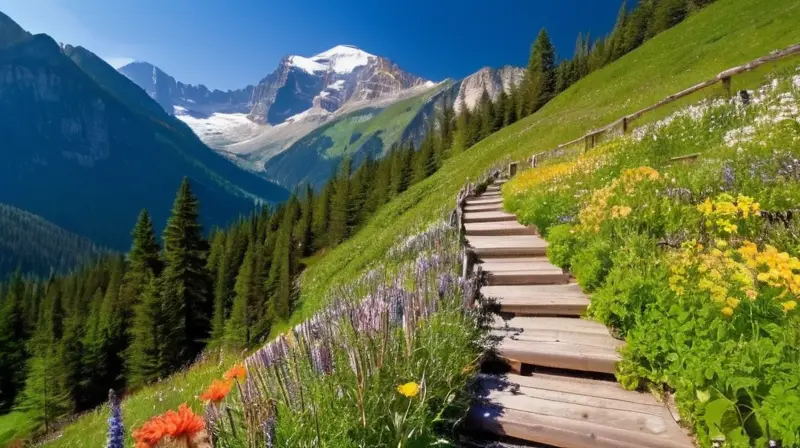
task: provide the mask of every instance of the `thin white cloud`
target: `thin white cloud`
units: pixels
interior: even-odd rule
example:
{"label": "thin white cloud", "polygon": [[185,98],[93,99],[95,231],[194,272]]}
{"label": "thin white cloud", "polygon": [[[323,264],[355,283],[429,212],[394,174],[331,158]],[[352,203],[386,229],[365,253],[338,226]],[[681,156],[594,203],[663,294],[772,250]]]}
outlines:
{"label": "thin white cloud", "polygon": [[126,65],[134,61],[134,59],[129,57],[111,57],[107,58],[104,58],[107,63],[116,69]]}

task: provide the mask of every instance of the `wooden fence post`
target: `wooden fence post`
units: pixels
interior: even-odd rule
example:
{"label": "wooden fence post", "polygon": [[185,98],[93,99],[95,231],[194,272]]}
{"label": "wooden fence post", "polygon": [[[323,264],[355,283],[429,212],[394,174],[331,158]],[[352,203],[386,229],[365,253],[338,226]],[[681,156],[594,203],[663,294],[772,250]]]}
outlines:
{"label": "wooden fence post", "polygon": [[518,162],[511,162],[508,167],[508,177],[511,178],[515,176],[517,172],[518,166]]}
{"label": "wooden fence post", "polygon": [[729,76],[727,77],[723,77],[721,80],[724,91],[725,89],[726,98],[730,98],[732,96],[731,93],[731,77]]}
{"label": "wooden fence post", "polygon": [[473,268],[474,262],[474,253],[472,249],[466,248],[464,252],[463,266],[462,277],[467,278],[471,276]]}

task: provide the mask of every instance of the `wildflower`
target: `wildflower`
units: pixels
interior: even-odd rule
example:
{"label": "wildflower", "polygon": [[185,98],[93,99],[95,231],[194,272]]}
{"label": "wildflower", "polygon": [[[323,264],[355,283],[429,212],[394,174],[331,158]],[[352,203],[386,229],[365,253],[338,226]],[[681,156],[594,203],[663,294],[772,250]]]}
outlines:
{"label": "wildflower", "polygon": [[108,427],[106,448],[123,448],[124,444],[124,427],[119,400],[114,393],[112,389],[109,392],[109,400],[110,416],[108,420]]}
{"label": "wildflower", "polygon": [[176,442],[181,441],[187,446],[194,446],[193,440],[199,433],[205,429],[205,424],[203,418],[194,414],[185,403],[180,405],[177,412],[171,410],[160,416],[153,417],[149,420],[140,428],[133,433],[137,448],[147,448],[155,446],[166,438]]}
{"label": "wildflower", "polygon": [[224,373],[223,378],[227,380],[231,381],[235,379],[242,380],[247,376],[247,371],[243,364],[237,364],[232,367]]}
{"label": "wildflower", "polygon": [[732,316],[734,312],[733,308],[727,306],[721,309],[722,314],[727,317],[731,317]]}
{"label": "wildflower", "polygon": [[783,303],[782,306],[785,312],[789,312],[795,309],[797,305],[797,302],[793,300],[790,300]]}
{"label": "wildflower", "polygon": [[199,397],[200,401],[205,401],[217,404],[225,398],[231,390],[232,384],[230,380],[224,381],[214,380],[210,386]]}
{"label": "wildflower", "polygon": [[397,391],[401,394],[408,398],[412,398],[418,395],[420,389],[419,385],[415,382],[409,382],[404,384],[397,387]]}

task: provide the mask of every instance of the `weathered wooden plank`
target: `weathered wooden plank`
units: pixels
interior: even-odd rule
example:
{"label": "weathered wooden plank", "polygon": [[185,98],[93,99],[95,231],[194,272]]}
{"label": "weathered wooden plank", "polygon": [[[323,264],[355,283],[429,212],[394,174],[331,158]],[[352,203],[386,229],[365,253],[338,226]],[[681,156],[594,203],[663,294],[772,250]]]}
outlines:
{"label": "weathered wooden plank", "polygon": [[501,203],[495,203],[493,204],[467,205],[464,208],[465,212],[477,212],[496,211],[500,211],[504,209]]}
{"label": "weathered wooden plank", "polygon": [[516,216],[502,211],[490,211],[486,212],[472,212],[464,213],[464,223],[490,222],[511,221],[516,221]]}
{"label": "weathered wooden plank", "polygon": [[584,319],[580,319],[557,317],[532,317],[516,316],[510,319],[504,319],[500,316],[496,316],[493,321],[492,328],[521,328],[527,331],[546,330],[560,330],[564,329],[576,332],[606,335],[610,335],[608,329],[600,323]]}
{"label": "weathered wooden plank", "polygon": [[502,196],[498,195],[483,195],[475,197],[469,198],[466,201],[466,205],[480,205],[495,204],[499,204],[503,202]]}
{"label": "weathered wooden plank", "polygon": [[470,421],[481,429],[496,434],[548,445],[575,448],[689,448],[694,446],[685,435],[677,435],[671,432],[665,435],[652,435],[563,418],[524,412],[511,409],[505,410],[498,407],[476,406],[470,410]]}
{"label": "weathered wooden plank", "polygon": [[489,222],[469,223],[465,225],[466,233],[467,236],[489,236],[512,235],[537,235],[537,232],[535,228],[524,226],[516,221],[500,221],[498,222]]}
{"label": "weathered wooden plank", "polygon": [[502,434],[529,441],[567,447],[654,447],[673,448],[693,446],[691,439],[673,420],[665,406],[659,403],[650,395],[623,390],[613,382],[536,374],[532,377],[509,375],[502,377],[484,376],[480,382],[480,393],[486,401],[485,404],[474,406],[470,414],[470,419],[484,429],[497,434]]}
{"label": "weathered wooden plank", "polygon": [[498,352],[501,357],[513,359],[530,365],[580,371],[616,374],[616,365],[620,359],[615,346],[602,347],[556,342],[540,342],[532,343],[528,341],[520,341],[507,338],[498,343]]}
{"label": "weathered wooden plank", "polygon": [[[492,285],[483,287],[481,291],[484,296],[496,299],[501,311],[525,315],[537,314],[542,315],[579,316],[584,313],[590,303],[588,299],[575,284],[563,284],[557,285],[549,284],[547,285]],[[586,325],[580,322],[571,322],[570,326]],[[512,326],[532,323],[523,320]],[[602,325],[596,324],[604,331],[606,331]],[[565,325],[560,320],[557,325]]]}
{"label": "weathered wooden plank", "polygon": [[506,271],[533,270],[557,272],[563,272],[562,269],[550,263],[546,256],[538,256],[536,257],[485,257],[481,259],[483,269],[486,271]]}
{"label": "weathered wooden plank", "polygon": [[520,235],[518,236],[473,236],[468,238],[468,243],[475,251],[476,255],[482,258],[492,256],[538,256],[546,254],[547,243],[542,238],[532,235]]}
{"label": "weathered wooden plank", "polygon": [[526,342],[537,343],[543,342],[550,343],[559,343],[604,348],[611,346],[620,347],[625,344],[620,341],[614,339],[607,335],[592,333],[575,332],[566,330],[536,330],[522,329],[522,331],[510,331],[509,330],[492,330],[491,335],[502,338],[505,337],[513,340]]}
{"label": "weathered wooden plank", "polygon": [[660,403],[650,394],[626,390],[621,387],[617,382],[568,376],[562,376],[537,373],[530,376],[509,376],[503,380],[530,388],[567,392],[601,398],[611,399],[623,402],[637,403],[658,406],[665,406]]}
{"label": "weathered wooden plank", "polygon": [[542,285],[567,284],[571,281],[569,274],[564,273],[559,270],[554,271],[538,270],[532,270],[502,271],[488,272],[487,278],[487,282],[489,286],[506,285]]}

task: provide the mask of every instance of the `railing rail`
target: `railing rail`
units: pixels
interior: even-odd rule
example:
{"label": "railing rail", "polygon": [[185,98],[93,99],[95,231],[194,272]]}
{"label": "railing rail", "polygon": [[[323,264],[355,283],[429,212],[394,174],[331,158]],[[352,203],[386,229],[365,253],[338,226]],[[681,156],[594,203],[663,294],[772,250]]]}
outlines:
{"label": "railing rail", "polygon": [[[781,50],[776,51],[745,64],[722,71],[714,77],[671,95],[654,104],[627,115],[605,126],[591,131],[580,137],[565,143],[561,144],[554,148],[534,154],[529,160],[509,163],[509,170],[512,170],[511,164],[522,166],[536,167],[545,160],[572,151],[585,152],[597,145],[607,133],[613,132],[617,135],[625,134],[631,130],[631,123],[640,118],[647,113],[674,102],[689,95],[720,83],[725,87],[728,98],[731,96],[731,78],[759,67],[788,57],[800,54],[800,44],[795,44]],[[518,167],[514,167],[515,172]]]}

